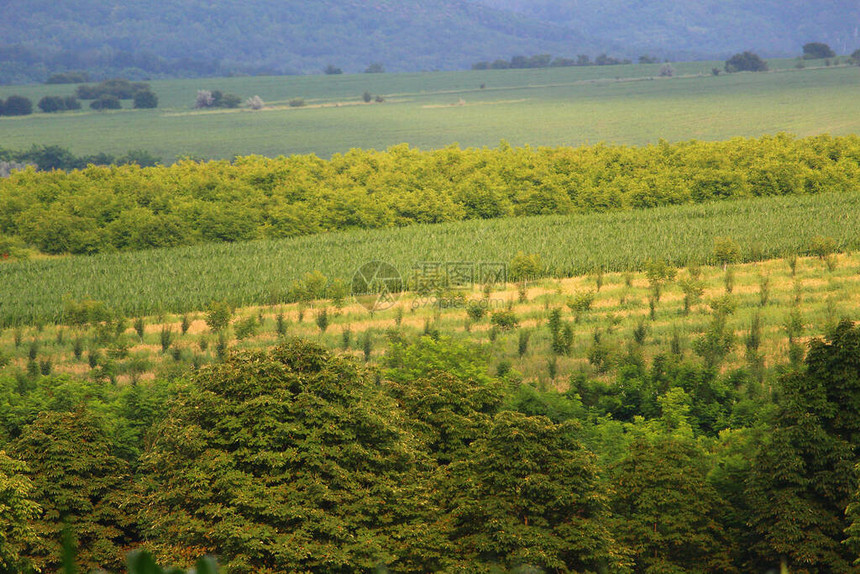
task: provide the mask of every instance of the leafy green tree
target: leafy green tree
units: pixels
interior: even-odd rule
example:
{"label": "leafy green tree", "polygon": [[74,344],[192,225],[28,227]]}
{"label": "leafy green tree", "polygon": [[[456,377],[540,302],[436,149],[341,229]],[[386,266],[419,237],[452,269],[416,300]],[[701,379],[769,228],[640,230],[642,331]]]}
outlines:
{"label": "leafy green tree", "polygon": [[135,92],[133,99],[133,107],[136,109],[152,109],[157,108],[159,102],[158,97],[155,93],[149,90],[143,90]]}
{"label": "leafy green tree", "polygon": [[0,572],[11,574],[28,570],[31,563],[23,556],[27,547],[38,543],[37,535],[31,522],[38,517],[41,509],[32,499],[34,487],[31,480],[27,477],[28,471],[26,464],[7,455],[5,451],[0,451],[0,558]]}
{"label": "leafy green tree", "polygon": [[39,108],[45,113],[53,113],[67,110],[66,99],[61,96],[44,96],[37,104]]}
{"label": "leafy green tree", "polygon": [[229,325],[233,315],[233,308],[225,301],[213,301],[208,306],[205,317],[205,322],[212,332],[218,332],[222,331]]}
{"label": "leafy green tree", "polygon": [[[500,382],[485,376],[480,378],[462,377],[443,371],[433,371],[416,378],[401,376],[410,369],[402,363],[399,372],[391,371],[394,380],[386,382],[388,393],[396,399],[407,415],[407,424],[419,438],[427,451],[442,465],[466,457],[469,445],[478,438],[485,436],[493,415],[501,406],[504,395]],[[452,343],[447,340],[432,342],[440,349]]]}
{"label": "leafy green tree", "polygon": [[818,42],[811,42],[803,45],[803,59],[823,59],[836,57],[836,53],[832,50],[830,46],[824,43]]}
{"label": "leafy green tree", "polygon": [[94,110],[114,110],[122,108],[120,98],[112,94],[103,94],[90,103],[90,108]]}
{"label": "leafy green tree", "polygon": [[32,101],[28,98],[16,95],[12,95],[7,98],[3,106],[3,115],[10,116],[25,116],[33,113],[33,108]]}
{"label": "leafy green tree", "polygon": [[56,572],[63,560],[62,541],[64,524],[68,526],[77,548],[77,560],[87,571],[100,568],[116,571],[123,563],[125,554],[137,540],[135,510],[135,497],[132,491],[131,470],[129,464],[113,454],[113,445],[105,430],[103,422],[83,408],[72,412],[44,412],[37,417],[12,444],[12,453],[28,464],[34,489],[34,499],[43,507],[43,513],[32,525],[40,540],[29,549],[34,565]]}
{"label": "leafy green tree", "polygon": [[297,339],[269,351],[232,353],[224,362],[199,372],[171,407],[168,417],[157,427],[151,448],[142,458],[142,472],[147,482],[147,500],[143,515],[155,554],[185,566],[198,556],[215,552],[229,572],[342,572],[369,571],[382,564],[401,572],[433,570],[432,548],[437,540],[423,503],[427,498],[416,472],[422,458],[397,424],[400,417],[392,401],[381,395],[369,376],[351,359],[333,356],[321,347]]}
{"label": "leafy green tree", "polygon": [[718,263],[722,265],[724,269],[731,263],[735,263],[741,260],[742,255],[740,246],[733,240],[727,237],[717,237],[714,241],[714,248],[713,253]]}
{"label": "leafy green tree", "polygon": [[620,540],[634,550],[636,573],[683,572],[697,573],[733,571],[731,556],[731,543],[722,521],[724,503],[717,492],[707,481],[708,465],[706,455],[691,439],[665,433],[639,436],[630,446],[626,457],[615,468],[613,510],[617,516],[616,529]]}
{"label": "leafy green tree", "polygon": [[535,253],[527,254],[521,251],[513,257],[508,266],[508,279],[512,281],[523,281],[536,279],[543,275],[545,269],[539,254]]}
{"label": "leafy green tree", "polygon": [[860,329],[843,320],[826,338],[812,341],[805,362],[805,369],[789,372],[780,378],[782,396],[772,422],[772,429],[756,455],[748,483],[747,494],[750,506],[749,524],[758,536],[753,549],[765,564],[777,564],[801,572],[850,572],[854,557],[843,542],[848,524],[845,513],[857,485],[858,475],[855,465],[860,444]]}
{"label": "leafy green tree", "polygon": [[726,61],[725,66],[726,72],[731,73],[744,71],[759,72],[768,70],[767,63],[756,54],[748,51],[734,55]]}
{"label": "leafy green tree", "polygon": [[555,424],[544,416],[529,417],[521,413],[501,412],[495,416],[486,438],[477,440],[471,445],[467,458],[451,465],[451,512],[454,523],[453,546],[466,570],[473,572],[491,572],[495,569],[527,568],[566,572],[596,571],[609,567],[615,568],[625,564],[625,553],[613,539],[607,526],[606,500],[599,483],[594,456],[583,447],[577,438],[578,423]]}

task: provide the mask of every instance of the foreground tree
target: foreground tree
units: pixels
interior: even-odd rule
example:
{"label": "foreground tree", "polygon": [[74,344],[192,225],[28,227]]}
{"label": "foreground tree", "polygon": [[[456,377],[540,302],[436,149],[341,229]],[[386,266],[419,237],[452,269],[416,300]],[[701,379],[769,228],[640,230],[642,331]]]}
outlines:
{"label": "foreground tree", "polygon": [[364,572],[384,564],[400,571],[420,571],[437,566],[433,520],[421,506],[426,500],[416,471],[422,458],[398,428],[399,415],[391,401],[379,393],[354,361],[333,356],[319,346],[295,340],[266,353],[252,352],[231,355],[222,363],[200,372],[175,401],[166,420],[156,430],[156,439],[143,458],[142,469],[149,482],[144,520],[151,537],[150,546],[166,561],[178,560],[186,566],[202,554],[215,553],[230,572]]}
{"label": "foreground tree", "polygon": [[780,379],[783,394],[771,433],[755,458],[748,484],[748,495],[751,512],[749,523],[759,537],[754,549],[765,563],[781,565],[796,572],[851,572],[854,557],[843,542],[848,524],[844,513],[857,487],[858,475],[855,465],[860,444],[860,329],[844,320],[826,339],[813,341],[807,356],[804,369],[787,374]]}
{"label": "foreground tree", "polygon": [[26,547],[37,543],[37,536],[30,522],[40,514],[40,507],[32,500],[33,484],[26,475],[28,470],[25,464],[8,456],[4,451],[0,451],[0,573],[12,573],[26,571],[30,565],[28,560],[22,556]]}
{"label": "foreground tree", "polygon": [[525,572],[540,569],[556,572],[615,571],[625,567],[625,552],[612,538],[607,527],[606,501],[598,482],[595,457],[582,446],[576,437],[579,426],[573,423],[555,424],[546,417],[530,417],[520,413],[502,412],[495,416],[487,437],[472,444],[467,458],[451,466],[451,504],[454,530],[452,544],[462,561],[461,568],[464,572],[491,572],[500,569],[522,568]]}
{"label": "foreground tree", "polygon": [[63,561],[63,530],[66,525],[77,548],[77,562],[87,571],[99,569],[118,571],[124,562],[125,554],[137,540],[131,489],[130,469],[128,463],[112,454],[112,445],[100,420],[85,409],[72,412],[44,412],[31,424],[24,428],[22,435],[13,442],[13,453],[28,464],[34,489],[33,498],[43,507],[43,514],[32,524],[39,539],[28,551],[35,565],[43,571],[58,571]]}
{"label": "foreground tree", "polygon": [[706,478],[708,469],[706,455],[693,441],[675,436],[657,435],[649,437],[640,437],[631,444],[627,456],[616,468],[614,510],[618,517],[616,525],[618,537],[634,550],[637,572],[733,572],[729,536],[723,524],[724,503]]}

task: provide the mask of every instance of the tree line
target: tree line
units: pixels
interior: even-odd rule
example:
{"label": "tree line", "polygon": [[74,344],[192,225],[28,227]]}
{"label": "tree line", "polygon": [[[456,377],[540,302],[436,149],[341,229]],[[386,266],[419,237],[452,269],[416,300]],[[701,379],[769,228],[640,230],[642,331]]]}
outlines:
{"label": "tree line", "polygon": [[312,155],[273,158],[250,156],[215,162],[180,161],[172,165],[143,168],[129,165],[46,172],[28,168],[0,181],[0,233],[6,240],[26,244],[45,253],[91,253],[216,242],[288,237],[355,228],[389,228],[413,224],[547,214],[567,214],[643,208],[747,197],[854,191],[860,178],[860,140],[857,136],[796,138],[784,134],[751,139],[738,138],[723,142],[661,142],[643,147],[599,145],[570,148],[513,148],[503,142],[497,149],[461,149],[455,146],[425,152],[401,144],[384,151],[355,150],[324,160]]}
{"label": "tree line", "polygon": [[347,572],[387,568],[393,572],[480,572],[537,570],[567,572],[749,572],[785,567],[789,572],[851,572],[860,547],[860,496],[856,463],[860,441],[860,328],[845,320],[808,346],[804,361],[784,368],[774,388],[768,390],[743,369],[725,374],[660,354],[648,365],[632,350],[614,381],[573,376],[565,393],[520,383],[514,372],[490,376],[482,348],[431,335],[408,341],[393,328],[384,364],[373,368],[296,338],[267,351],[228,352],[222,361],[173,380],[121,386],[66,377],[0,378],[0,478],[2,503],[0,558],[9,571],[57,570],[70,559],[62,548],[72,542],[80,568],[119,571],[129,550],[145,548],[162,562],[187,567],[203,555],[212,555],[232,573],[272,571]]}
{"label": "tree line", "polygon": [[[133,82],[122,79],[105,80],[97,84],[83,84],[77,87],[74,94],[69,96],[45,96],[38,101],[37,106],[43,113],[54,113],[81,109],[80,100],[90,100],[90,109],[97,110],[122,109],[121,100],[132,100],[133,109],[150,109],[158,107],[158,98],[147,83]],[[0,99],[0,116],[25,116],[34,113],[34,107],[31,99],[20,95],[11,95],[4,101]],[[59,80],[51,83],[64,83]]]}

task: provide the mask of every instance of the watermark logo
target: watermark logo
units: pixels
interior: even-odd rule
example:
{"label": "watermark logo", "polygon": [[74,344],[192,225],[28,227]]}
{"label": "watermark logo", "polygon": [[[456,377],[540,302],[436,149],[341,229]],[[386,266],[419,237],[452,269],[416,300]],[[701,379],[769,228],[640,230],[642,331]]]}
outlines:
{"label": "watermark logo", "polygon": [[408,282],[404,281],[398,270],[391,264],[381,261],[372,261],[362,265],[354,274],[351,287],[352,294],[359,303],[371,312],[382,311],[392,308],[398,301],[403,291],[408,290],[414,292],[413,308],[435,306],[442,308],[466,306],[467,301],[467,292],[477,286],[487,289],[492,286],[504,285],[507,281],[507,267],[505,263],[495,262],[468,262],[418,261],[411,266]]}
{"label": "watermark logo", "polygon": [[358,268],[352,278],[351,289],[352,294],[358,302],[371,312],[386,310],[394,306],[397,302],[404,288],[403,280],[398,270],[391,264],[381,261],[371,261]]}

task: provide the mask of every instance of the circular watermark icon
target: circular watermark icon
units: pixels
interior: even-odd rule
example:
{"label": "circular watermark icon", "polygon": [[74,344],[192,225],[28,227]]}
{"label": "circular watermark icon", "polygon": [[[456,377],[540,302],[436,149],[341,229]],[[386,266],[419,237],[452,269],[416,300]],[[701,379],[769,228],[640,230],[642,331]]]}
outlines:
{"label": "circular watermark icon", "polygon": [[380,261],[372,261],[364,264],[357,269],[352,278],[351,289],[352,294],[357,301],[371,312],[385,310],[394,306],[404,288],[402,276],[394,266],[388,263]]}

